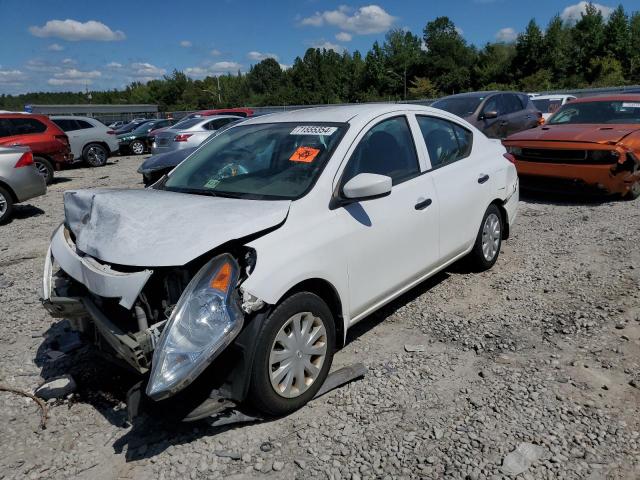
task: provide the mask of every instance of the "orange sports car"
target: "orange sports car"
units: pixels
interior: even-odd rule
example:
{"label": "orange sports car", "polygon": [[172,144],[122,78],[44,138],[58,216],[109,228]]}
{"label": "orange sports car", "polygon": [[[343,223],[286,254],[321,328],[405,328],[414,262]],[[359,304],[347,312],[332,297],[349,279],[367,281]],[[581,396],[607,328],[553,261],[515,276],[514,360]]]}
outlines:
{"label": "orange sports car", "polygon": [[543,126],[523,131],[510,136],[502,142],[514,158],[523,189],[551,191],[565,190],[597,191],[609,194],[618,194],[628,198],[640,197],[640,95],[622,95],[617,95],[576,99],[562,106]]}

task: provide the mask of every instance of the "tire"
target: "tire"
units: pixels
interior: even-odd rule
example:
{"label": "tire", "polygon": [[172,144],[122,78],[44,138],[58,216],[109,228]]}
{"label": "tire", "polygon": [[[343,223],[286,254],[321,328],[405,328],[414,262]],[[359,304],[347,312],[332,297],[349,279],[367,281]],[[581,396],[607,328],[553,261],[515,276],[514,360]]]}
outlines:
{"label": "tire", "polygon": [[34,157],[34,164],[39,172],[43,177],[47,185],[49,185],[53,182],[54,172],[53,166],[50,161],[42,157]]}
{"label": "tire", "polygon": [[13,198],[9,192],[5,188],[0,187],[0,224],[4,223],[11,217],[13,210]]}
{"label": "tire", "polygon": [[95,143],[90,143],[83,148],[82,156],[86,164],[92,167],[100,167],[106,164],[109,153],[103,145]]}
{"label": "tire", "polygon": [[[333,316],[329,308],[321,298],[314,294],[306,292],[294,294],[278,305],[265,321],[260,331],[251,373],[248,400],[259,410],[268,415],[279,416],[288,414],[302,407],[314,397],[326,379],[332,363],[335,346],[335,325]],[[303,339],[310,340],[316,337],[312,346],[318,355],[306,354],[304,350],[297,349],[305,343],[296,342],[294,330],[297,318],[300,323]],[[281,339],[286,338],[292,343],[285,344]]]}
{"label": "tire", "polygon": [[627,200],[634,200],[640,197],[640,181],[634,183],[624,197]]}
{"label": "tire", "polygon": [[487,209],[484,215],[472,250],[469,255],[469,260],[473,268],[477,271],[482,271],[490,269],[497,261],[500,251],[502,241],[503,229],[503,220],[502,215],[499,209],[495,204],[491,204]]}
{"label": "tire", "polygon": [[143,142],[139,140],[134,140],[129,146],[129,148],[132,153],[136,155],[140,155],[144,154],[145,150],[145,146]]}

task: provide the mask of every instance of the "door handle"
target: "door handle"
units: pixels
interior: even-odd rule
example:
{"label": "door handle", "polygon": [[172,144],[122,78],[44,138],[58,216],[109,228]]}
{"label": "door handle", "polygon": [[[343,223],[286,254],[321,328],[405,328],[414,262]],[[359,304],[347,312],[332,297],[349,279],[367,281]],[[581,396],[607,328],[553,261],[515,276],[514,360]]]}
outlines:
{"label": "door handle", "polygon": [[432,201],[429,197],[428,199],[419,201],[416,203],[414,208],[417,210],[423,210],[425,209],[432,204]]}
{"label": "door handle", "polygon": [[479,176],[478,180],[477,180],[479,184],[483,184],[489,180],[490,176],[487,174],[481,174],[483,175]]}

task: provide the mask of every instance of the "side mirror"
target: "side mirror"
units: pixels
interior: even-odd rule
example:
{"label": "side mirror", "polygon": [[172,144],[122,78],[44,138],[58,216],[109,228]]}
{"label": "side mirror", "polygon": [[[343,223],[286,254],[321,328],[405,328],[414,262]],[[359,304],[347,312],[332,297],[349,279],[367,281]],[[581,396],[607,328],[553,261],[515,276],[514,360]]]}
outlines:
{"label": "side mirror", "polygon": [[362,173],[355,176],[344,185],[343,190],[344,197],[351,200],[363,200],[383,196],[389,194],[392,189],[392,179],[387,176],[370,173]]}
{"label": "side mirror", "polygon": [[499,112],[491,110],[493,111],[489,111],[485,112],[481,115],[481,119],[487,120],[488,119],[494,119],[498,117],[498,113]]}

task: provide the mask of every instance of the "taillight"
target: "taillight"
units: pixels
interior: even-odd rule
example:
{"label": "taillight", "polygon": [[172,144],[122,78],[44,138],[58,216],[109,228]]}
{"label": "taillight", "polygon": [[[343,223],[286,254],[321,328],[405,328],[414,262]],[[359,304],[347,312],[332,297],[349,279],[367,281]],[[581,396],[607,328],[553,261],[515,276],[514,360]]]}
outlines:
{"label": "taillight", "polygon": [[112,130],[108,130],[106,133],[110,135],[115,135],[115,131]]}
{"label": "taillight", "polygon": [[510,162],[514,164],[515,164],[516,159],[515,156],[509,153],[504,153],[503,156]]}
{"label": "taillight", "polygon": [[63,143],[68,146],[69,146],[69,141],[67,136],[65,135],[55,135],[55,138]]}
{"label": "taillight", "polygon": [[14,168],[18,168],[25,167],[31,165],[33,165],[33,155],[31,151],[28,151],[23,154],[15,165]]}
{"label": "taillight", "polygon": [[192,136],[194,134],[179,134],[174,137],[174,142],[185,142],[189,139],[188,138]]}

